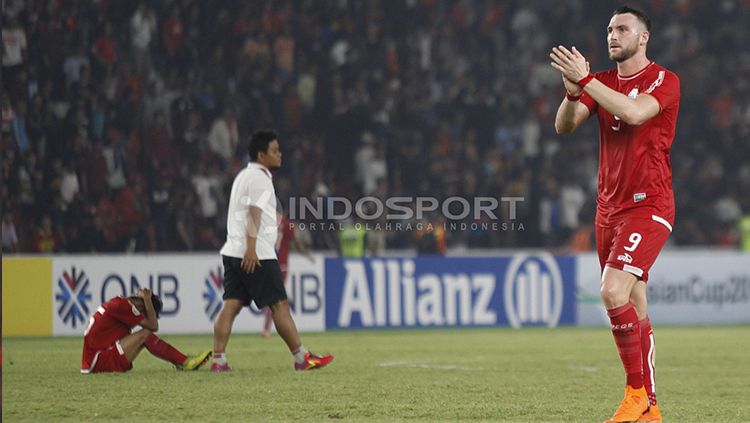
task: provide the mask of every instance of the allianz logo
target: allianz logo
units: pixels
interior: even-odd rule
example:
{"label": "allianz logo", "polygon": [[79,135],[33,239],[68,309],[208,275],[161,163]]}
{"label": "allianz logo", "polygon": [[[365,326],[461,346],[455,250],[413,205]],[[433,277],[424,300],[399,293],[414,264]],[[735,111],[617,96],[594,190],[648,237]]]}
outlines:
{"label": "allianz logo", "polygon": [[[495,291],[496,283],[495,275],[491,273],[422,273],[415,278],[415,264],[413,260],[374,260],[369,261],[351,260],[344,261],[345,277],[340,310],[337,319],[340,327],[350,327],[352,315],[358,313],[363,327],[404,326],[492,325],[497,323],[497,313],[490,308],[490,302]],[[373,281],[368,281],[366,263],[370,266]]]}
{"label": "allianz logo", "polygon": [[[456,261],[457,272],[426,272],[422,268],[418,273],[413,259],[348,260],[343,263],[345,272],[341,302],[337,318],[338,327],[349,327],[355,314],[359,316],[362,326],[367,327],[490,325],[498,325],[498,312],[502,312],[503,304],[510,326],[537,325],[556,326],[561,318],[563,299],[563,284],[558,265],[553,256],[547,253],[535,254],[516,254],[505,270],[503,285],[499,285],[496,273],[461,271],[460,260]],[[492,300],[500,295],[498,288],[503,289],[504,304],[497,300],[493,305]]]}
{"label": "allianz logo", "polygon": [[524,254],[516,255],[509,266],[506,276],[504,287],[504,296],[506,312],[511,326],[518,328],[524,325],[545,325],[549,327],[555,327],[559,322],[562,313],[563,299],[563,283],[559,267],[553,256],[548,253],[541,253],[536,255]]}

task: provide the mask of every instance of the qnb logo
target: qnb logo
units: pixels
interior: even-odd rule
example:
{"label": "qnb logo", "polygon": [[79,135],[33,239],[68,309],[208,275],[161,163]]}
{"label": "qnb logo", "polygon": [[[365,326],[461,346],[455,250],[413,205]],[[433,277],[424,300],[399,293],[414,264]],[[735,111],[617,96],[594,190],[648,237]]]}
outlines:
{"label": "qnb logo", "polygon": [[59,304],[57,312],[60,317],[65,324],[70,326],[74,329],[78,327],[78,323],[84,324],[90,313],[88,303],[91,299],[91,294],[88,290],[90,284],[89,280],[84,271],[80,270],[73,266],[70,271],[64,271],[62,275],[57,281],[58,291],[55,296],[56,300]]}
{"label": "qnb logo", "polygon": [[563,286],[562,279],[558,265],[551,255],[545,253],[535,256],[524,254],[515,256],[510,265],[505,279],[504,294],[506,312],[511,326],[517,328],[527,325],[545,325],[549,327],[555,327],[560,320],[563,302]]}
{"label": "qnb logo", "polygon": [[206,278],[204,279],[205,289],[203,293],[203,298],[206,303],[204,311],[207,317],[213,322],[221,309],[223,304],[222,296],[223,294],[223,278],[221,274],[221,268],[217,267],[216,269],[210,271]]}

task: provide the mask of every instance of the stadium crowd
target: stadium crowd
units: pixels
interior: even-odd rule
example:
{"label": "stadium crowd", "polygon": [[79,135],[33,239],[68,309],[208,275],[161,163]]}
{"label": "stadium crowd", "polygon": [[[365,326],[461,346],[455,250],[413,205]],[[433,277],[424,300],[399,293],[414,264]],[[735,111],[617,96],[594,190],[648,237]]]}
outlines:
{"label": "stadium crowd", "polygon": [[[319,197],[456,196],[523,197],[516,219],[524,228],[446,230],[447,246],[591,249],[598,153],[597,124],[591,123],[573,136],[558,136],[553,129],[554,114],[564,93],[559,74],[549,66],[548,51],[555,44],[576,45],[599,71],[613,66],[607,57],[605,30],[612,6],[608,2],[560,1],[494,1],[394,0],[374,2],[330,0],[268,1],[212,0],[170,0],[140,3],[127,0],[6,0],[2,33],[2,252],[81,252],[218,250],[225,235],[226,204],[232,178],[247,160],[246,141],[254,130],[271,127],[279,132],[285,162],[274,178],[282,204],[291,196]],[[672,157],[677,208],[676,229],[669,242],[678,245],[738,246],[740,218],[750,214],[750,55],[750,1],[724,0],[719,2],[650,0],[641,3],[654,22],[648,56],[682,77],[682,102]],[[388,249],[416,246],[416,230],[384,232]],[[324,235],[308,231],[317,247],[325,248]],[[500,221],[509,222],[508,210],[500,208]]]}

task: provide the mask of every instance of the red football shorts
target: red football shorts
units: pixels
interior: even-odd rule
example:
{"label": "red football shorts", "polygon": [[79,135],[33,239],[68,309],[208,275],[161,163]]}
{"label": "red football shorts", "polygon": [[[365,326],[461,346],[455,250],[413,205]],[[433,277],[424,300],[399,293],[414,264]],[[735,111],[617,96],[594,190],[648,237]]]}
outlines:
{"label": "red football shorts", "polygon": [[116,344],[104,350],[99,351],[96,361],[91,372],[93,373],[102,372],[125,372],[132,369],[132,364],[125,355],[118,340]]}
{"label": "red football shorts", "polygon": [[671,232],[671,225],[663,218],[653,215],[651,219],[640,217],[625,218],[622,222],[613,227],[596,226],[596,243],[601,269],[607,266],[633,274],[646,283],[648,279],[648,273],[669,236]]}

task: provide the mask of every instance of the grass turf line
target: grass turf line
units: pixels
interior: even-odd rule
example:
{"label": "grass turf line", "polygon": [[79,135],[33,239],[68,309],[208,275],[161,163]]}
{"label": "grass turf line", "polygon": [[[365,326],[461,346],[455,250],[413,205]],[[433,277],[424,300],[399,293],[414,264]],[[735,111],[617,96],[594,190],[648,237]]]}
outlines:
{"label": "grass turf line", "polygon": [[[195,372],[176,372],[170,365],[143,351],[128,374],[80,375],[81,338],[8,338],[3,340],[3,421],[184,421],[220,422],[235,421],[404,421],[597,422],[608,418],[620,401],[625,377],[610,334],[606,329],[467,329],[344,331],[302,335],[305,345],[314,352],[335,354],[336,358],[328,368],[311,372],[293,372],[291,357],[279,337],[267,341],[256,335],[232,335],[227,354],[234,373],[212,374],[205,368]],[[750,365],[750,326],[699,327],[681,328],[656,326],[657,360],[657,395],[667,422],[750,422]],[[176,347],[190,354],[212,348],[211,335],[164,337]]]}

